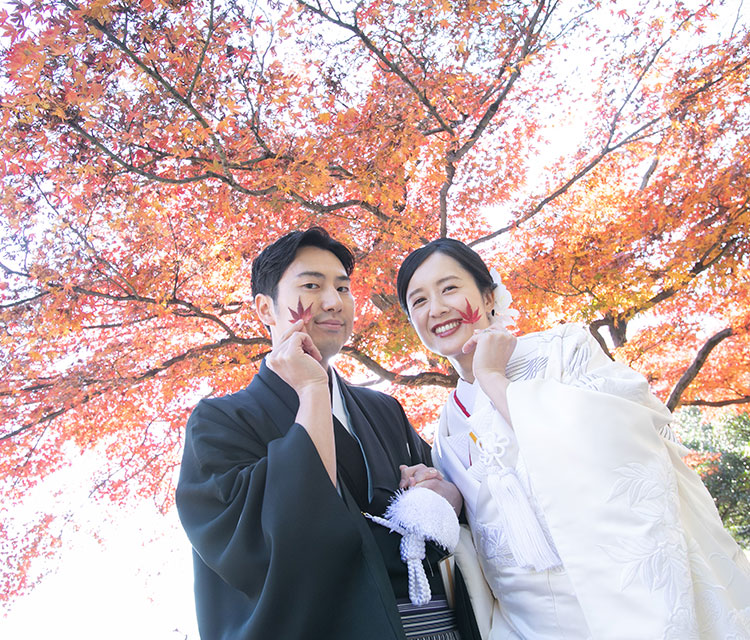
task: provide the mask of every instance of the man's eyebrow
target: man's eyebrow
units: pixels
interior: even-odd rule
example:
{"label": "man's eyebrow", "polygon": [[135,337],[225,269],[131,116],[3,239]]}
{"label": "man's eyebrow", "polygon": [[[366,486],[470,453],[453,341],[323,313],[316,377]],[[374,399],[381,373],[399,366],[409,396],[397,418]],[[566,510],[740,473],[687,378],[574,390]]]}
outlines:
{"label": "man's eyebrow", "polygon": [[[311,277],[322,279],[326,277],[322,272],[308,270],[308,271],[299,272],[295,276],[296,278]],[[349,282],[351,277],[344,275],[340,275],[335,277],[335,281],[340,281]]]}

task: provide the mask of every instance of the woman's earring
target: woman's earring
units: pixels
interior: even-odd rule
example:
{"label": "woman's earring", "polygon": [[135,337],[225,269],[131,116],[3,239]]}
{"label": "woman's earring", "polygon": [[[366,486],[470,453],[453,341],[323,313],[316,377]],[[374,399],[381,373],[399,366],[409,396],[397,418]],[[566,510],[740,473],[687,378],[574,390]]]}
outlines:
{"label": "woman's earring", "polygon": [[491,313],[492,316],[495,316],[495,309],[493,308],[490,313]]}

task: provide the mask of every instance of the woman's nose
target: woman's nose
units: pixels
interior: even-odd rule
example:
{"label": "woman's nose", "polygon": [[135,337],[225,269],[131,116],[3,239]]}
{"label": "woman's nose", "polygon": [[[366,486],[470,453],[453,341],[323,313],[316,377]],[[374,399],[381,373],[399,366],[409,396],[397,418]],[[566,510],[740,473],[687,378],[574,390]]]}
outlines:
{"label": "woman's nose", "polygon": [[432,317],[438,317],[444,314],[449,308],[444,302],[440,296],[436,296],[430,300],[429,305],[429,312]]}

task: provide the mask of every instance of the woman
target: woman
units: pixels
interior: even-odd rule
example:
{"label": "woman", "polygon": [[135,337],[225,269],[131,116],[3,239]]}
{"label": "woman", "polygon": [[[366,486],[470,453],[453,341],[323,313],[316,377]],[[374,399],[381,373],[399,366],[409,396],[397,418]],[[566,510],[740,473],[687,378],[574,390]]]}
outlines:
{"label": "woman", "polygon": [[490,638],[552,639],[750,639],[750,564],[724,528],[712,500],[697,475],[681,462],[685,449],[670,439],[670,413],[650,392],[644,378],[621,363],[611,361],[588,332],[572,324],[515,338],[504,327],[510,321],[509,297],[474,251],[459,241],[441,238],[409,254],[398,273],[398,297],[419,337],[428,349],[449,359],[461,378],[441,416],[433,452],[436,465],[462,491],[467,517],[484,577],[495,599]]}

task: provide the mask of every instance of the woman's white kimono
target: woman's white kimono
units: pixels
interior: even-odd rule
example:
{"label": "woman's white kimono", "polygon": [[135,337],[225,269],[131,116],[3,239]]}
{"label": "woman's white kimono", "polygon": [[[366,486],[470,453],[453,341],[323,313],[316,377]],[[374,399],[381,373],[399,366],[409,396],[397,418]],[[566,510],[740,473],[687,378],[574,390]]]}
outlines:
{"label": "woman's white kimono", "polygon": [[[722,524],[712,499],[697,475],[681,461],[686,449],[671,439],[670,412],[650,393],[646,379],[626,366],[608,359],[590,333],[576,324],[520,337],[506,372],[511,382],[507,393],[512,430],[476,383],[461,382],[442,412],[434,448],[435,463],[463,494],[468,521],[484,579],[495,596],[480,627],[489,638],[629,640],[750,640],[750,564]],[[519,562],[513,554],[523,555],[523,531],[531,513],[538,543],[531,552],[536,562]],[[525,512],[499,488],[508,477],[496,474],[513,471],[515,486],[524,488]],[[464,547],[463,560],[473,560]],[[464,569],[472,582],[471,566]]]}

